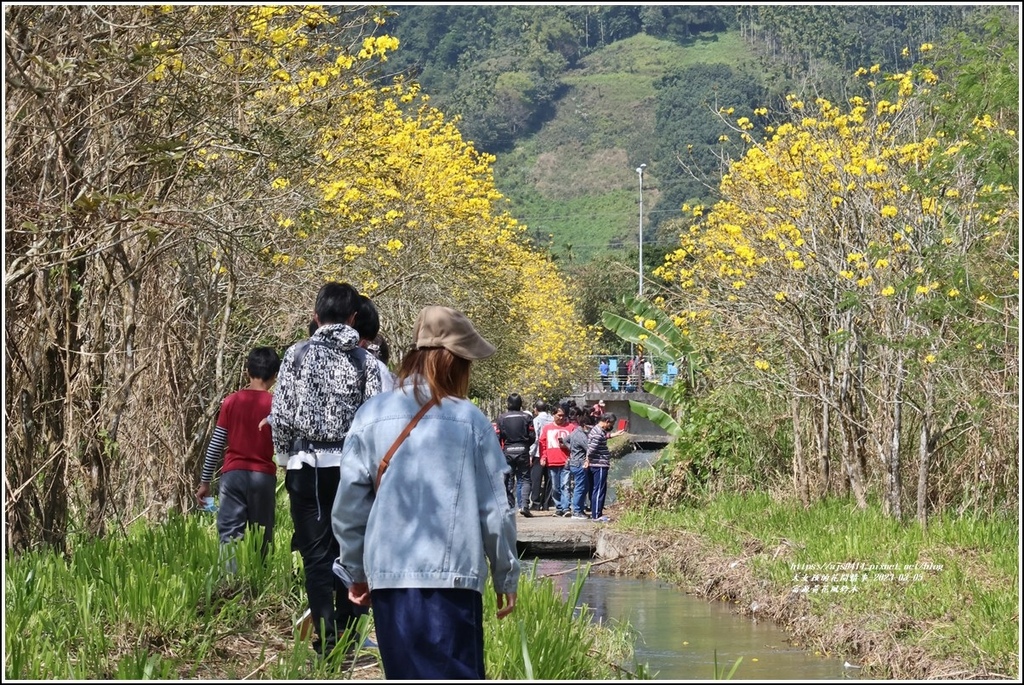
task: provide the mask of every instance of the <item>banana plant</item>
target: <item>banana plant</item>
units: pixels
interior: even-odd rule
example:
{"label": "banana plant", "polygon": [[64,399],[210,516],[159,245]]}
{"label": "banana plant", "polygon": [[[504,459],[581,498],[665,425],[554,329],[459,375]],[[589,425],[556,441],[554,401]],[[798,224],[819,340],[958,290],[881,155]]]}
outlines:
{"label": "banana plant", "polygon": [[693,387],[697,370],[693,358],[693,348],[689,341],[665,312],[644,298],[627,294],[623,299],[623,304],[641,321],[654,321],[654,328],[648,328],[637,322],[607,311],[602,313],[602,321],[605,327],[623,340],[643,347],[646,353],[663,361],[675,363],[680,370],[682,383],[675,386],[666,386],[650,381],[644,381],[643,390],[658,398],[669,411],[649,404],[633,400],[629,401],[630,409],[633,413],[649,420],[663,429],[671,436],[680,437],[683,430],[673,414],[681,404],[681,394]]}

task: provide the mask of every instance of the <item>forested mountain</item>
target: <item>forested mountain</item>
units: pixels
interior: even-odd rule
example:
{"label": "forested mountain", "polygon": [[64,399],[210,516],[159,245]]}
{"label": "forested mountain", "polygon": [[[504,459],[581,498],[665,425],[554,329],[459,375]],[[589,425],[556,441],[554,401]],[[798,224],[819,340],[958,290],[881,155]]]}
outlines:
{"label": "forested mountain", "polygon": [[[588,259],[607,249],[637,244],[637,165],[646,164],[645,244],[672,244],[673,227],[658,228],[678,216],[683,202],[712,202],[724,160],[741,152],[739,139],[717,110],[749,114],[762,106],[769,113],[790,93],[818,95],[841,102],[866,87],[851,78],[856,68],[878,64],[883,72],[906,68],[916,59],[918,46],[939,40],[942,30],[961,27],[979,7],[942,5],[832,6],[480,5],[388,5],[383,30],[400,39],[401,47],[388,63],[388,75],[402,74],[421,83],[434,106],[460,119],[459,130],[479,149],[497,155],[496,184],[511,201],[511,212],[530,226],[535,238],[566,259]],[[770,114],[759,119],[759,127],[771,124]],[[651,260],[658,259],[658,249],[648,250]]]}

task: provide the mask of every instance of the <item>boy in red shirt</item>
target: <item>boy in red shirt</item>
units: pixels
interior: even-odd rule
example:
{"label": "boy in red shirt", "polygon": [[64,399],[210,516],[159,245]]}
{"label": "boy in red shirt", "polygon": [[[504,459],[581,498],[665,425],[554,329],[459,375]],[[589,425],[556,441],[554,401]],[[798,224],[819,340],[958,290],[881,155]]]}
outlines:
{"label": "boy in red shirt", "polygon": [[281,361],[277,352],[271,347],[258,347],[249,352],[246,369],[250,385],[227,396],[222,402],[215,430],[206,451],[200,485],[195,495],[201,506],[210,492],[210,484],[223,454],[224,462],[219,484],[220,502],[217,519],[218,534],[222,545],[242,537],[248,527],[263,526],[262,555],[266,556],[273,537],[276,503],[276,470],[271,430],[260,430],[260,422],[271,413],[271,388],[275,382]]}

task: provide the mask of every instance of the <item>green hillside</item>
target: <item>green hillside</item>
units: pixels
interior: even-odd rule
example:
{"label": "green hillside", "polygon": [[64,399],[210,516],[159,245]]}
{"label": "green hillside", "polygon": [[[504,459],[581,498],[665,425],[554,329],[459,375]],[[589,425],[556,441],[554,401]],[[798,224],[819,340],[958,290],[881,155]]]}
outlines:
{"label": "green hillside", "polygon": [[[736,30],[697,37],[687,45],[639,34],[604,47],[580,60],[580,66],[561,78],[568,88],[558,101],[553,115],[540,131],[517,146],[512,152],[499,155],[495,166],[496,185],[510,200],[510,212],[529,227],[538,242],[546,243],[550,235],[553,253],[585,260],[605,251],[637,244],[639,217],[639,178],[634,169],[650,160],[656,142],[654,133],[656,92],[655,83],[671,69],[704,63],[722,63],[736,68],[755,61],[750,49]],[[679,207],[658,207],[658,179],[646,171],[644,177],[644,221],[655,212],[679,213]],[[654,237],[646,234],[645,246]]]}

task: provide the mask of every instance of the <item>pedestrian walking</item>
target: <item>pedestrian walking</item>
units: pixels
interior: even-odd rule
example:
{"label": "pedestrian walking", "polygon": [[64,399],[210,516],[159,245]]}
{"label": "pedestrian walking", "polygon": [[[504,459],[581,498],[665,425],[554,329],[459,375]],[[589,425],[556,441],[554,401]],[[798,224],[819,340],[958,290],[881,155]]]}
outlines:
{"label": "pedestrian walking", "polygon": [[333,565],[339,554],[339,548],[331,527],[331,508],[337,493],[342,450],[354,415],[365,400],[381,392],[382,382],[378,366],[370,362],[366,351],[358,345],[360,336],[352,326],[360,301],[359,293],[349,284],[328,282],[317,293],[314,312],[317,327],[308,340],[291,346],[284,355],[268,421],[271,425],[275,451],[287,467],[285,482],[294,529],[292,547],[302,556],[305,587],[312,621],[316,635],[312,646],[321,657],[327,657],[338,643],[340,635],[347,635],[346,649],[354,648],[354,628],[366,609],[351,602],[345,589],[333,572]]}
{"label": "pedestrian walking", "polygon": [[341,462],[341,480],[333,513],[334,530],[341,547],[340,565],[353,603],[373,607],[376,635],[386,679],[484,679],[483,594],[488,573],[497,596],[497,617],[502,619],[515,609],[520,568],[516,546],[515,517],[505,495],[504,476],[510,470],[491,423],[467,397],[472,362],[492,355],[496,349],[478,333],[461,311],[430,305],[421,311],[414,327],[414,345],[401,362],[396,390],[370,399],[359,409],[347,438]]}
{"label": "pedestrian walking", "polygon": [[[198,489],[195,496],[200,505],[205,505],[211,491],[211,483],[223,457],[223,467],[219,481],[220,502],[217,511],[217,531],[222,546],[240,539],[248,529],[262,528],[261,554],[265,558],[273,539],[276,504],[276,468],[270,430],[260,430],[259,424],[270,412],[272,397],[270,390],[276,380],[281,362],[278,353],[271,347],[259,347],[250,351],[246,360],[247,387],[230,394],[222,401],[213,435],[208,443]],[[233,557],[227,561],[230,572],[235,570],[235,563]]]}

